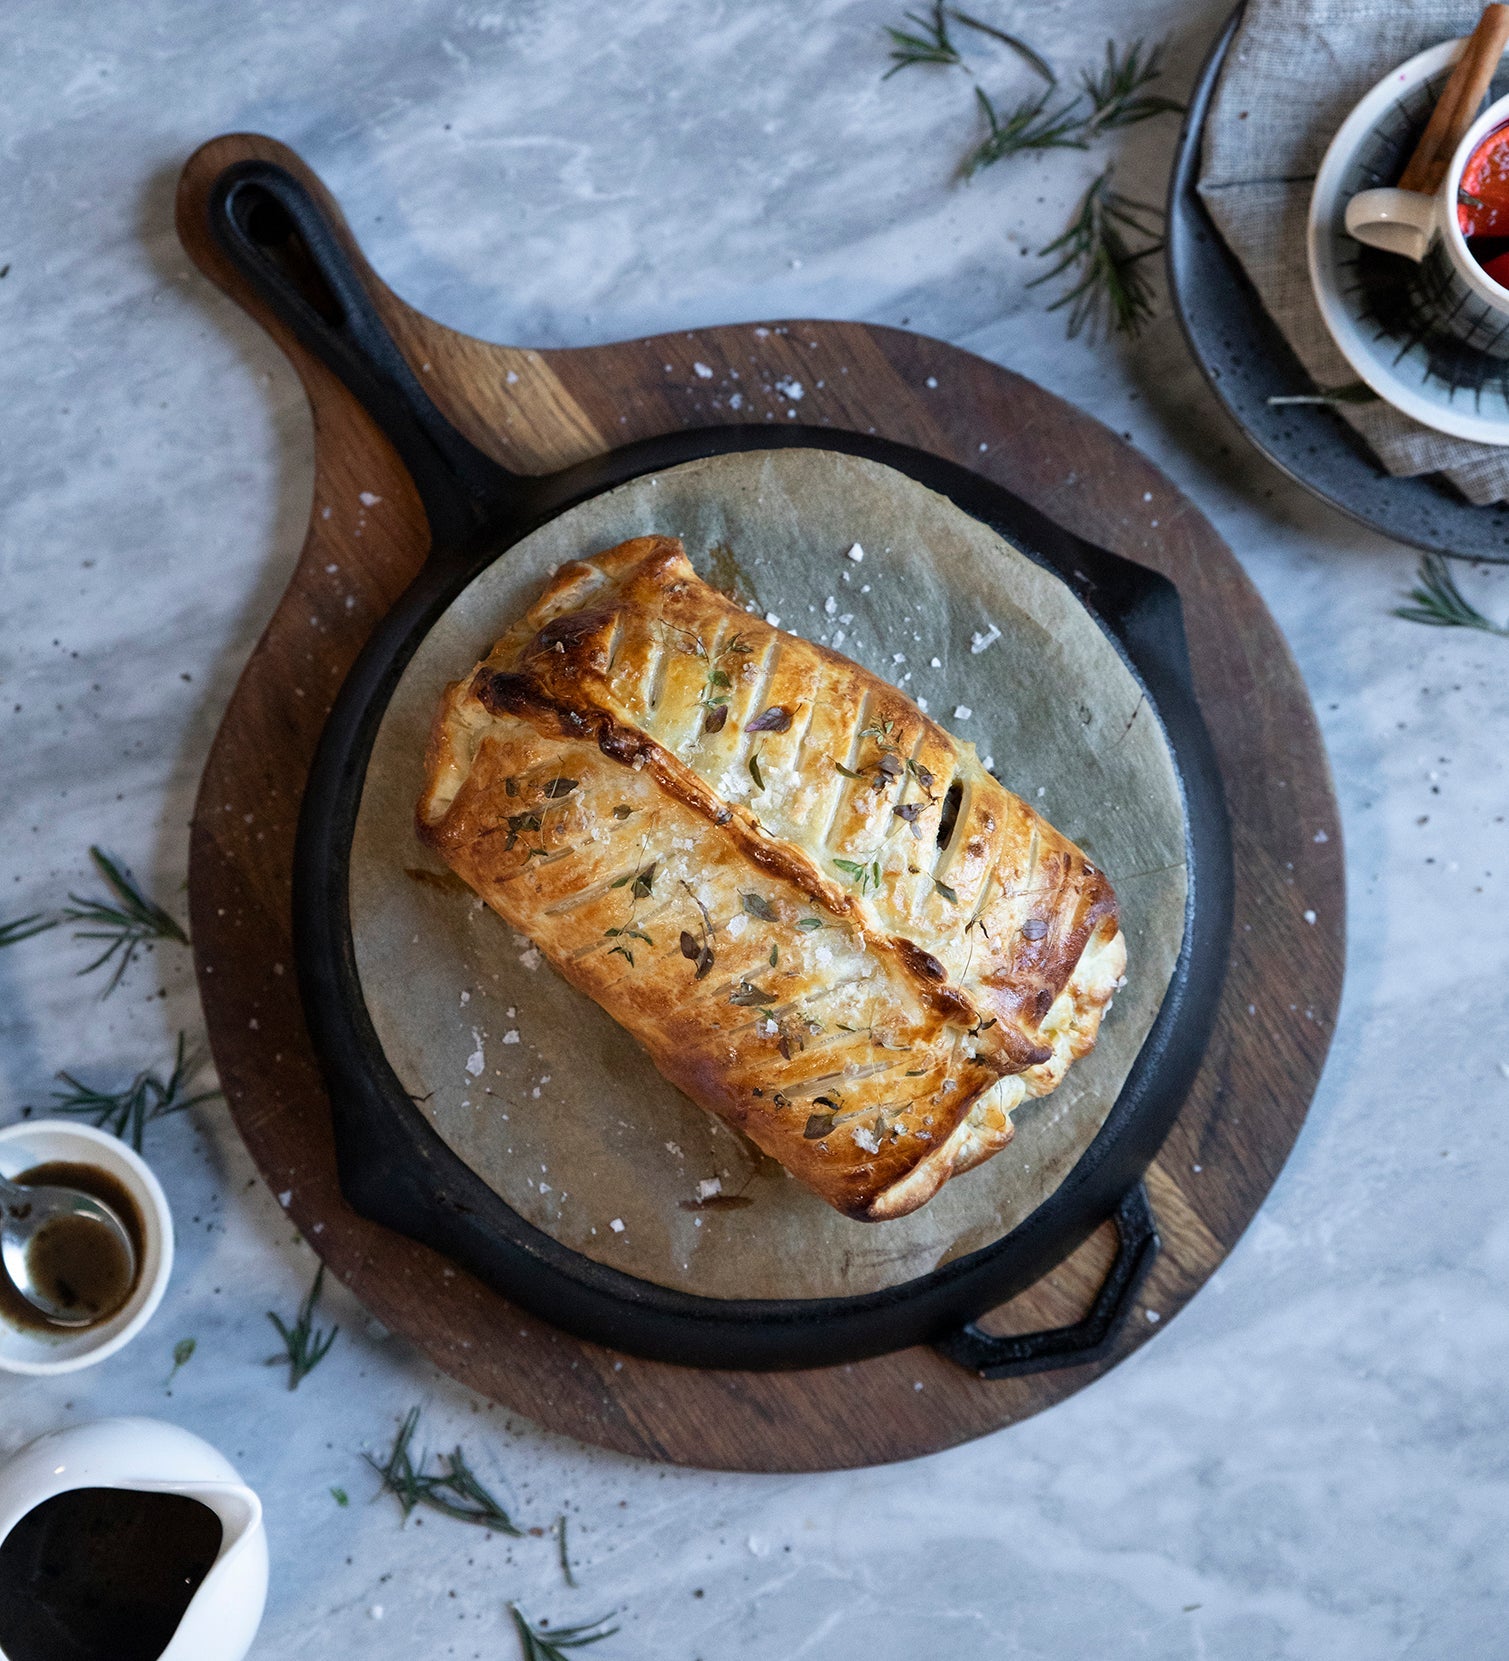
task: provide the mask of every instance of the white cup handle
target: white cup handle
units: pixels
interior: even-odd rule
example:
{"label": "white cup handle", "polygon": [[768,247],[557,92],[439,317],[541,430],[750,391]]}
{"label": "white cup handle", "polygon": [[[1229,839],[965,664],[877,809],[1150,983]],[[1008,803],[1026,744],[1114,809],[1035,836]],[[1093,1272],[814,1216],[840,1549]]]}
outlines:
{"label": "white cup handle", "polygon": [[1424,258],[1435,233],[1436,198],[1418,192],[1392,188],[1375,188],[1354,195],[1346,204],[1344,224],[1348,234],[1365,244],[1418,261]]}

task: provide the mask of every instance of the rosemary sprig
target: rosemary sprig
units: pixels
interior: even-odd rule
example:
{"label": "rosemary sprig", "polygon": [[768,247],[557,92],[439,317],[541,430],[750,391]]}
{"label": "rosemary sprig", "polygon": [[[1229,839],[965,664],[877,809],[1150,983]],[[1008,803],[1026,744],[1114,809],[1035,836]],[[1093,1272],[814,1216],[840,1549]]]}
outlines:
{"label": "rosemary sprig", "polygon": [[544,1628],[533,1625],[515,1602],[510,1601],[507,1605],[519,1634],[524,1661],[566,1661],[566,1652],[583,1648],[614,1635],[620,1628],[606,1625],[611,1616],[569,1627]]}
{"label": "rosemary sprig", "polygon": [[1128,233],[1144,237],[1157,236],[1158,209],[1125,198],[1111,188],[1112,170],[1109,166],[1087,188],[1067,229],[1039,252],[1040,257],[1060,255],[1053,268],[1028,283],[1029,288],[1050,280],[1071,269],[1077,274],[1072,286],[1048,307],[1050,311],[1069,306],[1068,336],[1072,339],[1089,323],[1093,334],[1105,326],[1120,334],[1135,335],[1152,315],[1152,287],[1139,262],[1162,249],[1161,239],[1134,251],[1128,244]]}
{"label": "rosemary sprig", "polygon": [[103,995],[114,990],[137,953],[149,941],[162,939],[188,945],[188,936],[176,920],[141,890],[128,870],[97,846],[90,846],[90,856],[114,898],[106,900],[85,898],[69,892],[70,906],[63,909],[59,921],[92,925],[74,930],[74,938],[105,942],[104,950],[78,974],[86,974],[115,960],[114,968]]}
{"label": "rosemary sprig", "polygon": [[54,1113],[89,1118],[96,1127],[106,1129],[141,1152],[146,1124],[222,1095],[218,1087],[188,1095],[183,1093],[188,1080],[201,1064],[200,1056],[186,1054],[186,1035],[179,1032],[173,1068],[166,1080],[151,1070],[143,1070],[122,1090],[112,1092],[87,1085],[65,1070],[56,1076],[69,1088],[52,1092]]}
{"label": "rosemary sprig", "polygon": [[1497,625],[1473,606],[1460,591],[1446,558],[1438,553],[1427,553],[1422,558],[1418,569],[1416,586],[1406,596],[1413,604],[1394,609],[1393,615],[1405,620],[1437,627],[1465,627],[1503,637],[1509,637],[1509,625]]}
{"label": "rosemary sprig", "polygon": [[420,1416],[420,1408],[416,1406],[405,1415],[386,1463],[380,1464],[371,1455],[363,1455],[381,1479],[383,1490],[394,1494],[401,1506],[405,1521],[416,1507],[425,1506],[457,1520],[497,1530],[506,1535],[522,1537],[524,1533],[471,1470],[459,1445],[452,1453],[438,1455],[442,1468],[431,1473],[424,1470],[429,1455],[423,1455],[416,1467],[410,1449]]}
{"label": "rosemary sprig", "polygon": [[1093,111],[1084,124],[1086,137],[1121,128],[1167,113],[1182,113],[1184,105],[1165,97],[1147,94],[1142,90],[1161,75],[1161,45],[1144,54],[1145,43],[1138,39],[1120,56],[1114,42],[1107,40],[1104,64],[1098,75],[1087,70],[1081,72],[1081,81]]}
{"label": "rosemary sprig", "polygon": [[188,936],[177,921],[139,888],[129,870],[93,844],[88,853],[112,894],[110,899],[85,898],[69,892],[70,905],[53,914],[35,913],[0,925],[0,947],[11,945],[70,922],[90,926],[74,929],[74,938],[105,943],[104,950],[78,974],[83,975],[114,961],[114,968],[102,995],[107,997],[116,987],[136,955],[149,941],[162,939],[188,945]]}
{"label": "rosemary sprig", "polygon": [[289,1368],[288,1389],[294,1391],[305,1376],[314,1369],[329,1351],[340,1329],[337,1325],[327,1332],[317,1331],[312,1324],[321,1293],[326,1266],[321,1262],[308,1293],[300,1304],[294,1324],[290,1327],[274,1312],[268,1311],[267,1316],[284,1342],[286,1355],[269,1357],[267,1365],[280,1365],[286,1360]]}
{"label": "rosemary sprig", "polygon": [[1084,124],[1076,113],[1078,99],[1053,111],[1048,108],[1052,90],[1045,90],[1038,98],[1024,100],[1002,116],[981,88],[976,87],[976,99],[987,121],[988,134],[965,159],[961,173],[967,178],[1008,156],[1025,151],[1064,148],[1084,149],[1087,143]]}
{"label": "rosemary sprig", "polygon": [[930,18],[909,12],[905,14],[905,21],[915,26],[915,33],[901,27],[885,26],[892,43],[892,66],[881,79],[888,79],[903,68],[919,64],[950,66],[959,64],[962,60],[948,33],[945,10],[941,0],[935,0]]}

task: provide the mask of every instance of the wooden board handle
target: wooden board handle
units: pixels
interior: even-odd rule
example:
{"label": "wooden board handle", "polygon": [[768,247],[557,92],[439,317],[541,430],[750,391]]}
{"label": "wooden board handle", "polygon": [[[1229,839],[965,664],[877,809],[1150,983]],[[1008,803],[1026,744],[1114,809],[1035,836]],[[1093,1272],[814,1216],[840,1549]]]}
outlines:
{"label": "wooden board handle", "polygon": [[1509,39],[1509,5],[1496,3],[1486,6],[1399,181],[1399,188],[1432,195],[1440,188],[1457,147],[1475,119]]}

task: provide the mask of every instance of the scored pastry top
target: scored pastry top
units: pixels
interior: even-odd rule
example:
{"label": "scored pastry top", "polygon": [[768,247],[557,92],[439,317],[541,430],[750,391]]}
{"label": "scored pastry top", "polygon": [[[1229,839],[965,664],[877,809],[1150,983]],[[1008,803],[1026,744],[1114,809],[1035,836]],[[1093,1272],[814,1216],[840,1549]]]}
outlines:
{"label": "scored pastry top", "polygon": [[849,1215],[878,1220],[915,1210],[946,1180],[1006,1145],[1013,1107],[1056,1086],[1072,1060],[1089,1050],[1125,965],[1114,894],[1106,876],[901,692],[841,655],[756,620],[697,578],[677,539],[644,537],[559,569],[543,594],[465,679],[448,688],[435,719],[418,819],[421,836],[492,906],[643,1043],[664,1075]]}

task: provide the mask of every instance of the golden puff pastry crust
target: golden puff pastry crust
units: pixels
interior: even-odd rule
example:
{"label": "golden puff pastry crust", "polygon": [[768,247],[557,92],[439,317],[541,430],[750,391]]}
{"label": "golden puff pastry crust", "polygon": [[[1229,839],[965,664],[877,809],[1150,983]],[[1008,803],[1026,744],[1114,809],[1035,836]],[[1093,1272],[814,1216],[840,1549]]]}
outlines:
{"label": "golden puff pastry crust", "polygon": [[1104,874],[901,693],[847,658],[755,620],[697,577],[676,538],[643,537],[559,569],[540,598],[466,678],[447,688],[435,717],[416,820],[421,837],[505,919],[642,1043],[663,1075],[703,1107],[737,1128],[842,1213],[870,1221],[903,1216],[1011,1140],[1013,1108],[1056,1087],[1072,1061],[1089,1051],[1126,964],[1114,893]]}

